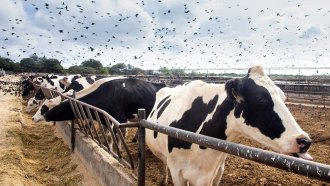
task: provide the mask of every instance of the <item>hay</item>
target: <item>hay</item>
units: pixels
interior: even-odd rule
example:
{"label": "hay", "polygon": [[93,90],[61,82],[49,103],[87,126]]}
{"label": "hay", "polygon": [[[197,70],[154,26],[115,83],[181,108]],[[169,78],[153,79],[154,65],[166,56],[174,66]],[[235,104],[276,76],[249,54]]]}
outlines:
{"label": "hay", "polygon": [[79,174],[72,173],[77,167],[77,165],[71,163],[71,151],[64,143],[62,139],[55,136],[55,130],[53,126],[45,125],[35,125],[37,126],[22,125],[23,128],[15,127],[8,131],[7,137],[15,140],[20,146],[14,146],[9,149],[5,149],[1,150],[0,164],[2,165],[0,168],[0,180],[5,177],[16,178],[23,178],[25,179],[20,181],[27,185],[79,185],[84,177]]}
{"label": "hay", "polygon": [[76,185],[82,181],[82,176],[78,174],[71,174],[71,172],[77,168],[77,164],[70,164],[71,158],[71,152],[69,148],[64,144],[63,140],[55,136],[55,130],[53,126],[41,125],[43,126],[23,126],[21,131],[19,134],[24,147],[23,149],[23,153],[26,158],[32,159],[39,162],[36,166],[31,166],[36,174],[36,178],[40,183],[48,185]]}

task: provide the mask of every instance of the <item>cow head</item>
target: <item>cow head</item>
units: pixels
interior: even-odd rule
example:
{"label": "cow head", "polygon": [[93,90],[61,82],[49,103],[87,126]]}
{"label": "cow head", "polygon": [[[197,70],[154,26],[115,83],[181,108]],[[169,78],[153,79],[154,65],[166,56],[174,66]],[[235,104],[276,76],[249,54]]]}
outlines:
{"label": "cow head", "polygon": [[43,120],[44,120],[44,114],[51,109],[57,105],[61,102],[61,97],[59,96],[57,97],[56,97],[52,99],[46,99],[32,118],[33,123],[34,122],[37,122]]}
{"label": "cow head", "polygon": [[68,77],[63,77],[65,78],[60,79],[60,83],[64,84],[66,88],[67,87],[70,86],[71,82],[69,81]]}
{"label": "cow head", "polygon": [[25,99],[33,92],[34,88],[33,84],[31,83],[29,79],[25,80],[23,80],[22,83],[23,90],[22,93],[22,97]]}
{"label": "cow head", "polygon": [[[60,104],[62,100],[61,96],[58,96],[52,99],[46,99],[32,118],[33,123],[34,122],[38,122],[44,120],[45,120],[44,116],[46,113],[47,112],[56,106]],[[75,93],[73,92],[75,91],[71,90],[67,92],[62,95],[72,96]]]}
{"label": "cow head", "polygon": [[29,113],[33,110],[37,108],[39,106],[40,100],[36,100],[33,96],[33,98],[30,98],[28,101],[26,109],[26,112]]}
{"label": "cow head", "polygon": [[306,159],[312,159],[312,157],[306,153],[311,144],[311,140],[307,133],[302,130],[293,117],[289,110],[284,103],[285,97],[284,93],[272,81],[264,72],[263,68],[257,65],[250,68],[246,77],[238,79],[234,79],[227,82],[225,87],[227,92],[228,99],[235,100],[235,106],[234,115],[240,126],[232,127],[230,130],[236,133],[245,135],[279,152],[286,154],[294,154]]}

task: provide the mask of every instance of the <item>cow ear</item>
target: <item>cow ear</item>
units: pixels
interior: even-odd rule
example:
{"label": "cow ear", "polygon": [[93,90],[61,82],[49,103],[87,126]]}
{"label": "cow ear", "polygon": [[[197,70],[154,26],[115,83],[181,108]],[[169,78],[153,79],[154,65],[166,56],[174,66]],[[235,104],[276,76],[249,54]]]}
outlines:
{"label": "cow ear", "polygon": [[242,96],[241,97],[242,93],[241,80],[237,78],[230,80],[225,84],[225,89],[227,93],[227,97],[232,100],[236,100],[235,101],[240,103],[241,102],[244,100]]}

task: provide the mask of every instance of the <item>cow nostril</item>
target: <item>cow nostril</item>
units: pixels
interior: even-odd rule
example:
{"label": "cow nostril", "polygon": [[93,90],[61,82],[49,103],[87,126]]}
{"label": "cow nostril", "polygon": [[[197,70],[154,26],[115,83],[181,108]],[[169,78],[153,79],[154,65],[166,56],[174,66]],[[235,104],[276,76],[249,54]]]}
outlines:
{"label": "cow nostril", "polygon": [[303,153],[307,152],[307,151],[309,148],[311,144],[311,140],[308,138],[305,137],[301,138],[297,138],[297,142],[300,148],[300,153]]}

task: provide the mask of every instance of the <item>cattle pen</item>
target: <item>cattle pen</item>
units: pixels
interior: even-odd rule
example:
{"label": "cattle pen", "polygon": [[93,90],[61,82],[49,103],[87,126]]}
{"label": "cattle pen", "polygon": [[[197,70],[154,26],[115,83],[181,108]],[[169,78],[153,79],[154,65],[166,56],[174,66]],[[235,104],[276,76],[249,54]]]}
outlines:
{"label": "cattle pen", "polygon": [[[48,89],[42,87],[43,91],[52,98],[59,95],[64,99],[69,99],[71,107],[78,120],[77,124],[78,128],[75,128],[74,122],[72,121],[71,128],[72,133],[71,137],[72,147],[74,146],[74,135],[77,129],[85,135],[89,137],[125,166],[131,169],[135,169],[131,155],[120,129],[128,127],[138,127],[139,135],[138,144],[139,148],[138,179],[138,185],[145,185],[145,178],[144,174],[145,170],[145,128],[160,132],[179,139],[211,148],[230,154],[282,169],[328,182],[330,182],[330,166],[325,164],[308,161],[293,157],[242,145],[228,142],[189,132],[174,128],[162,126],[146,121],[143,109],[139,111],[139,118],[138,122],[126,123],[119,123],[111,116],[105,112],[99,109],[68,96],[66,96],[56,91]],[[110,136],[110,140],[115,143],[110,144],[105,132],[106,129],[109,129]],[[122,144],[126,155],[122,155],[121,151],[118,147]],[[105,122],[103,126],[100,118],[103,118]],[[128,161],[124,159],[128,157]]]}

